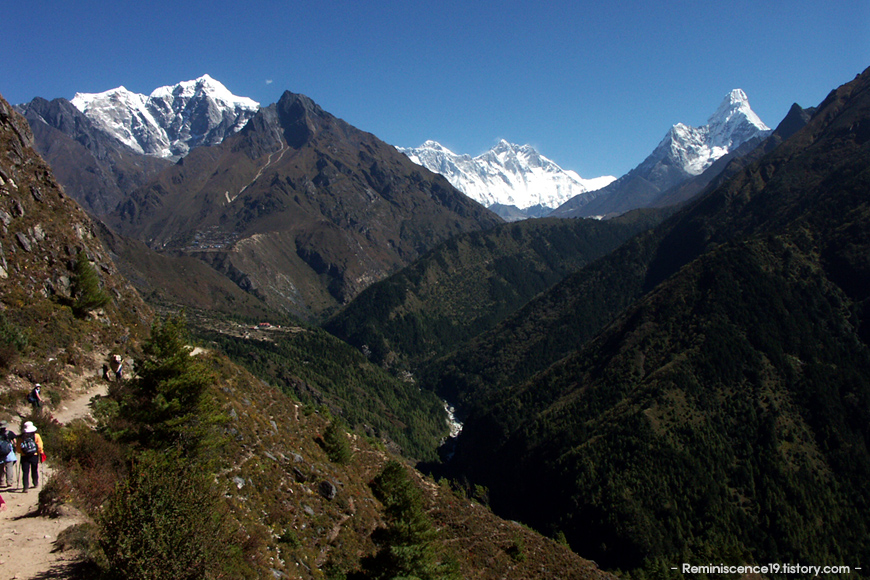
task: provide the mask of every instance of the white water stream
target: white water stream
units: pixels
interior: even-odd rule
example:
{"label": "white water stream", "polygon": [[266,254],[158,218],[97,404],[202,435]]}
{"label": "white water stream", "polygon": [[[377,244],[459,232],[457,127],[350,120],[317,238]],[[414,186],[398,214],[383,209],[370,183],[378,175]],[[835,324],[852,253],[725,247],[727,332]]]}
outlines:
{"label": "white water stream", "polygon": [[450,434],[450,438],[454,438],[458,436],[462,430],[463,426],[462,423],[457,420],[455,416],[455,408],[445,401],[442,400],[447,416],[447,422]]}

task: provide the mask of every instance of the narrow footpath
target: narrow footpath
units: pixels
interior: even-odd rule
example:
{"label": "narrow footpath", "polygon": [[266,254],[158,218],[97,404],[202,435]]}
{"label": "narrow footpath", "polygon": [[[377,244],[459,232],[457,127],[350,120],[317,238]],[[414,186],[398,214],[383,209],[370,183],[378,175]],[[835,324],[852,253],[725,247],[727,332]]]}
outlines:
{"label": "narrow footpath", "polygon": [[[24,493],[21,487],[20,470],[16,467],[16,484],[11,488],[0,488],[0,494],[6,502],[7,508],[0,512],[0,580],[14,579],[21,580],[67,579],[76,556],[73,552],[60,552],[55,543],[59,533],[66,528],[83,520],[74,510],[65,511],[59,518],[37,516],[38,492],[53,473],[51,465],[52,449],[46,449],[47,461],[40,466],[39,486]],[[89,404],[92,397],[106,394],[107,385],[102,381],[61,404],[58,409],[52,411],[52,416],[60,422],[65,423],[77,418],[87,416],[90,411]],[[19,425],[9,425],[17,433]]]}

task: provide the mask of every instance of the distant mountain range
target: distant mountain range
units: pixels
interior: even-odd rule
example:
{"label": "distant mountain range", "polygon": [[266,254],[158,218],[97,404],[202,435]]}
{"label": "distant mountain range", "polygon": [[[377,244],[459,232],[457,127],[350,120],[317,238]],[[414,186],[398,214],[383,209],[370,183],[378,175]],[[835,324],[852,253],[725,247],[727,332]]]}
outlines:
{"label": "distant mountain range", "polygon": [[[37,149],[50,160],[64,186],[117,233],[134,239],[165,255],[196,257],[271,308],[309,319],[352,299],[361,290],[458,233],[489,228],[502,220],[451,186],[444,178],[421,168],[391,146],[329,114],[305,96],[286,92],[278,102],[265,108],[234,96],[207,75],[197,80],[155,90],[148,99],[119,89],[98,95],[78,95],[75,100],[84,112],[68,101],[38,99],[18,108],[34,128]],[[141,280],[162,279],[162,274],[140,271],[143,266],[160,263],[149,256],[132,257],[141,247],[114,241],[135,263],[124,269]],[[170,158],[188,148],[193,147],[173,165]],[[226,290],[210,289],[209,293],[229,296]]]}
{"label": "distant mountain range", "polygon": [[576,172],[564,169],[539,153],[530,145],[516,145],[503,140],[490,150],[475,157],[465,154],[456,154],[435,141],[427,141],[417,148],[398,148],[415,162],[434,172],[444,175],[456,188],[509,221],[531,217],[542,217],[572,198],[585,195],[607,185],[616,179],[613,175],[584,180]]}
{"label": "distant mountain range", "polygon": [[427,141],[418,148],[398,148],[415,162],[446,177],[454,186],[509,221],[531,217],[601,217],[623,213],[632,209],[657,205],[663,199],[671,200],[665,193],[670,189],[701,175],[719,159],[733,153],[744,143],[758,144],[771,131],[750,108],[746,94],[740,89],[733,89],[725,98],[704,126],[695,128],[681,123],[675,124],[657,147],[640,165],[618,180],[610,175],[585,180],[572,171],[563,169],[528,145],[520,146],[502,140],[491,150],[476,157],[456,154],[434,141]]}
{"label": "distant mountain range", "polygon": [[[326,113],[305,96],[286,93],[279,103],[266,107],[231,92],[206,74],[198,79],[156,89],[148,97],[119,88],[98,94],[80,93],[71,101],[36,99],[17,108],[33,127],[37,147],[70,194],[117,232],[145,243],[152,249],[195,256],[273,308],[309,317],[334,308],[454,234],[488,228],[495,223],[548,215],[581,216],[618,213],[655,204],[673,186],[697,176],[724,155],[763,137],[768,130],[750,109],[744,92],[733,90],[703,128],[676,125],[652,155],[634,171],[616,181],[612,176],[584,179],[525,146],[500,141],[492,150],[476,157],[457,155],[432,140],[415,149],[382,148],[381,142]],[[440,183],[425,167],[446,177]],[[460,197],[448,181],[466,193]],[[655,192],[654,200],[637,192]],[[143,257],[138,263],[157,263]]]}
{"label": "distant mountain range", "polygon": [[[434,141],[427,141],[417,148],[397,148],[416,163],[447,178],[451,184],[507,221],[538,217],[595,217],[615,215],[640,207],[661,206],[685,200],[668,194],[669,190],[697,178],[721,158],[749,151],[769,133],[769,129],[751,109],[745,92],[736,88],[726,96],[705,126],[695,128],[681,123],[675,124],[654,151],[639,165],[623,177],[603,176],[585,179],[540,154],[530,145],[518,145],[501,140],[494,148],[476,157],[455,153]],[[59,98],[50,103],[40,98],[18,108],[32,124],[39,119],[90,149],[97,159],[89,161],[87,169],[65,168],[59,176],[66,186],[81,190],[86,208],[101,216],[143,178],[128,166],[142,166],[145,176],[160,168],[152,158],[176,161],[200,145],[216,145],[243,128],[261,107],[256,101],[232,94],[226,87],[206,74],[201,78],[155,89],[150,95],[136,94],[122,87],[99,93],[79,93],[69,102]],[[81,134],[86,124],[77,120],[73,108],[90,121],[88,136]],[[115,150],[112,156],[128,158],[105,163],[107,150]],[[45,150],[46,158],[53,163],[68,154],[54,155]],[[131,153],[147,156],[150,160],[129,160]],[[61,114],[68,119],[62,123],[47,118]],[[683,197],[697,193],[700,186],[683,191]],[[99,153],[93,151],[95,142],[101,142]],[[57,148],[57,134],[50,138]]]}
{"label": "distant mountain range", "polygon": [[582,217],[605,216],[623,213],[631,209],[664,205],[674,201],[667,195],[669,190],[704,174],[716,161],[737,151],[743,144],[750,144],[743,151],[748,152],[769,134],[770,130],[751,109],[745,92],[735,88],[725,97],[716,111],[710,116],[706,125],[696,128],[680,123],[673,126],[652,153],[639,165],[617,180],[589,196],[573,198],[551,213],[552,217]]}

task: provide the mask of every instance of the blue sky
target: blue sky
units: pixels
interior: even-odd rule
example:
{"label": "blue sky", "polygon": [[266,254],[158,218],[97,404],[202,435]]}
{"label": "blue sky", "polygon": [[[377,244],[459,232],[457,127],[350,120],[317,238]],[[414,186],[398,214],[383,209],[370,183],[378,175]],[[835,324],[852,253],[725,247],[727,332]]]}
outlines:
{"label": "blue sky", "polygon": [[0,94],[15,105],[36,97],[71,99],[76,92],[100,92],[119,86],[148,95],[153,89],[209,74],[237,95],[251,97],[265,106],[277,101],[285,90],[308,95],[329,112],[395,145],[414,147],[431,138],[459,153],[480,154],[502,138],[521,144],[530,143],[548,158],[586,178],[624,174],[649,154],[675,122],[702,126],[732,88],[743,88],[754,111],[773,128],[795,102],[805,107],[818,105],[829,92],[870,66],[870,1],[805,1],[653,2],[612,1],[486,2],[442,0],[437,2],[329,1],[170,1],[34,0],[6,4],[0,41]]}

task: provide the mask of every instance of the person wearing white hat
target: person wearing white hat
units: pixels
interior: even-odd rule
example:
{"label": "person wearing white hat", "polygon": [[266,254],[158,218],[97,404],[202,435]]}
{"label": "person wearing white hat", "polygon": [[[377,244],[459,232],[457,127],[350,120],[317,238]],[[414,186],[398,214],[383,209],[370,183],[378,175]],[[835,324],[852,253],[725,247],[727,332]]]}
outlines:
{"label": "person wearing white hat", "polygon": [[38,383],[36,383],[34,388],[30,392],[27,397],[27,399],[31,404],[35,410],[41,407],[43,400],[41,396],[41,385]]}
{"label": "person wearing white hat", "polygon": [[17,438],[16,445],[19,455],[23,478],[22,476],[23,491],[28,492],[31,477],[34,488],[38,486],[38,472],[39,464],[44,455],[42,439],[32,421],[28,421],[24,423],[23,433]]}

